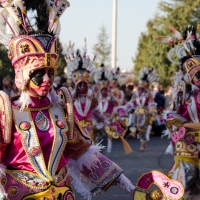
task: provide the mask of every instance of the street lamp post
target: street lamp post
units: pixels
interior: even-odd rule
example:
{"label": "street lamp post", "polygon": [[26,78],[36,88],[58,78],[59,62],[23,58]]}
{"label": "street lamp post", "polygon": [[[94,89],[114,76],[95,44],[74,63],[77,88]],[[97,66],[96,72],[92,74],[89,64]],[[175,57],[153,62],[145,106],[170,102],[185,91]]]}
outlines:
{"label": "street lamp post", "polygon": [[111,65],[112,63],[112,68],[116,69],[116,64],[117,48],[117,6],[118,0],[113,0],[113,20],[112,24],[113,22],[112,29],[112,61]]}

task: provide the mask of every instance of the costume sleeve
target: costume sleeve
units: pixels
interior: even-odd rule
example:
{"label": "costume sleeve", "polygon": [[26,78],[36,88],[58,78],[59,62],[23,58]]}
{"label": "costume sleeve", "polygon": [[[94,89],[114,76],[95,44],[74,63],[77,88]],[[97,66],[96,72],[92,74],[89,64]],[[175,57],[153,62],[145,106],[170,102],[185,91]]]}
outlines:
{"label": "costume sleeve", "polygon": [[74,135],[73,139],[69,140],[68,141],[67,145],[65,150],[67,155],[70,159],[74,159],[75,160],[77,159],[85,153],[90,148],[90,144],[86,141],[84,137],[82,136],[81,131],[84,131],[76,124],[75,123],[74,131]]}
{"label": "costume sleeve", "polygon": [[88,150],[76,160],[72,159],[70,160],[68,164],[69,176],[72,177],[72,183],[74,187],[74,188],[77,192],[82,194],[85,199],[91,199],[92,195],[96,196],[102,193],[107,190],[109,186],[111,186],[120,175],[123,171],[119,166],[109,159],[101,154],[100,152],[103,147],[99,144],[98,145],[94,145],[90,146]]}

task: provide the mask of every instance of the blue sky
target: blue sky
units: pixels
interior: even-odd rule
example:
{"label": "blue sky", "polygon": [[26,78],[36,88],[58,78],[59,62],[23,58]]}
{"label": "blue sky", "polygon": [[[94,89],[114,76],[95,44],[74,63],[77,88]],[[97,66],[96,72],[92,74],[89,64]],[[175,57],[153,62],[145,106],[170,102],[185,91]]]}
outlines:
{"label": "blue sky", "polygon": [[[100,32],[100,28],[104,25],[106,27],[109,38],[109,44],[112,40],[112,6],[113,0],[70,0],[71,5],[65,12],[61,18],[61,32],[60,39],[63,44],[68,44],[69,40],[75,42],[75,48],[82,48],[84,45],[84,38],[87,38],[87,44],[88,54],[93,58],[92,49],[93,45],[98,42],[97,37]],[[131,57],[135,57],[137,50],[138,40],[141,33],[146,31],[146,24],[149,19],[154,17],[155,13],[156,13],[158,4],[161,0],[118,0],[118,25],[117,60],[118,58],[117,65],[122,69],[132,69],[133,65]]]}

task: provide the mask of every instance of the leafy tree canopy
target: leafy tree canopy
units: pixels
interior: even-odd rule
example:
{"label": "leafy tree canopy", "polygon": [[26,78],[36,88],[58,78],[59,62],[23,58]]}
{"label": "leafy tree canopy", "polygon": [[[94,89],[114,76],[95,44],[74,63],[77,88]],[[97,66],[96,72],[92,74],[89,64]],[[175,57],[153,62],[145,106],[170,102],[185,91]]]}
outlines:
{"label": "leafy tree canopy", "polygon": [[160,2],[158,7],[159,11],[154,18],[148,21],[147,26],[147,32],[143,32],[140,37],[138,45],[137,53],[133,59],[134,65],[134,73],[138,74],[139,70],[144,66],[148,67],[152,67],[156,69],[161,78],[162,82],[164,86],[171,84],[170,78],[173,74],[177,67],[168,60],[167,56],[170,49],[169,45],[163,43],[155,40],[156,37],[161,36],[174,35],[169,29],[170,24],[176,28],[176,29],[182,33],[187,26],[196,24],[200,18],[200,0],[170,0],[168,1],[164,1]]}

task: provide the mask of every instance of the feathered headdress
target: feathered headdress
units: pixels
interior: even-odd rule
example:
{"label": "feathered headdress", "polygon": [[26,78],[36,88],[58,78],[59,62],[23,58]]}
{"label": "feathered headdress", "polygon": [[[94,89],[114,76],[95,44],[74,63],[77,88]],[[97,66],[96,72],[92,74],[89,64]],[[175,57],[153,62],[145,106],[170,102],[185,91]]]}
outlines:
{"label": "feathered headdress", "polygon": [[26,86],[30,79],[30,74],[36,70],[45,67],[55,68],[56,58],[57,58],[56,47],[55,41],[59,35],[60,31],[60,26],[59,19],[64,12],[66,8],[71,4],[66,0],[5,0],[0,3],[2,7],[0,10],[0,41],[8,50],[8,55],[11,61],[15,71],[16,76],[15,77],[16,84],[19,89],[24,90]]}
{"label": "feathered headdress", "polygon": [[67,73],[68,78],[72,79],[76,86],[82,81],[88,83],[90,74],[94,69],[94,67],[89,57],[88,55],[87,57],[87,51],[86,47],[84,48],[83,49],[83,53],[82,55],[80,50],[77,50],[77,52],[75,56],[74,53],[74,43],[72,46],[71,43],[66,54],[67,62],[68,62]]}
{"label": "feathered headdress", "polygon": [[157,72],[154,68],[150,68],[148,71],[148,80],[150,84],[150,85],[155,82],[159,82],[160,80],[160,78]]}
{"label": "feathered headdress", "polygon": [[113,72],[113,80],[117,81],[120,75],[120,68],[119,67],[114,71]]}
{"label": "feathered headdress", "polygon": [[152,68],[149,69],[145,67],[141,69],[139,75],[139,80],[140,84],[150,84],[150,85],[154,82],[159,82],[160,80],[160,78],[156,70]]}
{"label": "feathered headdress", "polygon": [[[199,26],[198,24],[197,29],[193,26],[188,26],[185,30],[183,34],[182,34],[178,31],[172,26],[169,27],[172,32],[175,33],[173,37],[168,36],[164,37],[159,37],[155,39],[162,41],[163,43],[167,43],[173,48],[169,51],[168,56],[169,60],[173,63],[177,65],[181,65],[182,68],[184,72],[187,72],[190,77],[191,81],[195,75],[200,69],[200,47],[199,34],[200,24]],[[175,53],[180,62],[175,61],[171,58]]]}
{"label": "feathered headdress", "polygon": [[117,81],[118,81],[118,83],[120,86],[128,84],[133,83],[136,81],[136,78],[134,74],[120,74]]}
{"label": "feathered headdress", "polygon": [[101,69],[97,71],[96,72],[94,76],[94,79],[97,84],[99,84],[100,88],[100,89],[107,88],[109,87],[109,83],[113,80],[113,75],[109,70],[105,69],[105,68],[104,64],[101,64]]}

